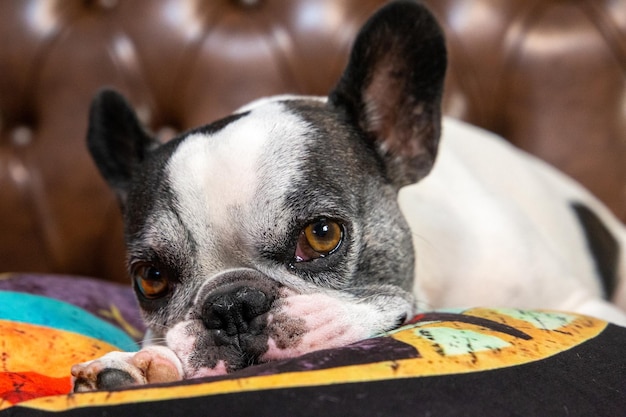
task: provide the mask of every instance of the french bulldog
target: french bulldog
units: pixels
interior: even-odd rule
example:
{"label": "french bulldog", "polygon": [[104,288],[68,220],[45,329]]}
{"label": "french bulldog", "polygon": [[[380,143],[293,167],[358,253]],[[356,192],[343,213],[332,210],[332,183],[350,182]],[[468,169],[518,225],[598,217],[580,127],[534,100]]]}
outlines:
{"label": "french bulldog", "polygon": [[445,307],[494,306],[559,309],[586,313],[626,325],[625,313],[609,300],[626,301],[625,227],[602,204],[576,183],[544,163],[512,147],[499,137],[441,115],[441,98],[447,61],[443,32],[429,11],[418,3],[402,2],[387,4],[364,25],[354,44],[346,70],[328,97],[280,96],[258,100],[223,119],[190,131],[162,145],[144,129],[127,101],[111,89],[100,92],[92,103],[87,145],[104,179],[116,193],[123,210],[130,275],[148,330],[140,352],[116,352],[72,368],[76,392],[224,374],[255,364],[345,345],[399,327],[420,310]]}

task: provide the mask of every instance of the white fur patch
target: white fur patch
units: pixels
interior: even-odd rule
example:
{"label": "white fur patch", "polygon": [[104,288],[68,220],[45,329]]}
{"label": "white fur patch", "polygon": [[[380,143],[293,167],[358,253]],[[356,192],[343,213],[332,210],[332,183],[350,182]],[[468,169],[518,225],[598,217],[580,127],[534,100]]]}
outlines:
{"label": "white fur patch", "polygon": [[198,133],[187,138],[172,157],[168,165],[170,182],[179,202],[179,206],[192,230],[200,227],[210,211],[211,218],[224,218],[226,209],[231,206],[249,203],[252,199],[257,180],[258,160],[268,136],[268,127],[247,121],[247,123],[235,122],[219,132],[213,137]]}
{"label": "white fur patch", "polygon": [[[415,294],[419,302],[426,299],[428,308],[459,307],[480,305],[579,310],[570,300],[574,298],[600,299],[601,288],[579,224],[569,204],[577,200],[594,209],[608,226],[616,222],[586,190],[543,162],[518,150],[496,135],[451,119],[445,119],[438,158],[431,174],[420,182],[400,190],[400,204],[413,232],[417,262]],[[616,236],[621,232],[615,227]]]}
{"label": "white fur patch", "polygon": [[[232,227],[233,222],[248,228],[258,228],[268,218],[260,216],[258,204],[275,204],[273,208],[267,208],[264,212],[275,213],[280,212],[280,203],[292,184],[299,179],[301,161],[296,155],[302,155],[307,133],[310,129],[307,124],[294,114],[288,112],[280,102],[270,102],[263,106],[251,108],[250,113],[232,122],[217,132],[210,135],[199,133],[193,134],[182,142],[169,161],[167,171],[171,187],[178,201],[178,214],[199,245],[200,253],[208,247],[221,243],[216,233],[226,233],[237,228]],[[229,242],[239,240],[232,236],[222,236]],[[238,234],[243,232],[238,226]]]}

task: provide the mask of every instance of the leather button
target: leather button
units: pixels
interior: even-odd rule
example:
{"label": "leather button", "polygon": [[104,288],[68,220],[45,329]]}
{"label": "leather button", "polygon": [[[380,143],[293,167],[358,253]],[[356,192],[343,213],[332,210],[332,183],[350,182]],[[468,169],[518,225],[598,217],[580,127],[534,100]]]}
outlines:
{"label": "leather button", "polygon": [[11,141],[14,146],[19,147],[24,147],[28,145],[32,142],[33,138],[33,132],[31,128],[27,126],[19,126],[14,128],[11,134]]}
{"label": "leather button", "polygon": [[97,3],[99,7],[103,9],[108,10],[115,8],[118,4],[118,0],[98,0]]}
{"label": "leather button", "polygon": [[166,142],[177,136],[179,132],[175,127],[168,125],[163,125],[156,130],[156,136],[160,142]]}
{"label": "leather button", "polygon": [[247,7],[254,7],[259,5],[260,4],[260,0],[238,0],[237,2],[241,5]]}

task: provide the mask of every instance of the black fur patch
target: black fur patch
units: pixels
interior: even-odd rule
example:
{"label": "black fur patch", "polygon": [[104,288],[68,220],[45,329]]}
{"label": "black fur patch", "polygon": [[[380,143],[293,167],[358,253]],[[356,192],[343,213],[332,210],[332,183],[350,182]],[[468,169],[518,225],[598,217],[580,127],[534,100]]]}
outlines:
{"label": "black fur patch", "polygon": [[617,283],[617,271],[619,256],[619,245],[616,239],[611,233],[598,216],[590,209],[582,203],[574,202],[571,205],[582,227],[587,241],[588,247],[593,257],[597,271],[602,281],[606,299],[611,299],[616,289]]}
{"label": "black fur patch", "polygon": [[208,135],[214,134],[223,129],[228,125],[241,118],[248,115],[250,113],[249,111],[240,113],[232,114],[216,121],[210,124],[193,129],[184,133],[185,137],[192,135],[190,134],[200,133]]}

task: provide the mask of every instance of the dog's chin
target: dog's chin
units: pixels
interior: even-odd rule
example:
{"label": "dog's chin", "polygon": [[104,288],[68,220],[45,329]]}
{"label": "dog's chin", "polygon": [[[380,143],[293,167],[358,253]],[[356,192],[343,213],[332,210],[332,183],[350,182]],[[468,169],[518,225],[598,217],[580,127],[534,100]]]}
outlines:
{"label": "dog's chin", "polygon": [[193,378],[226,374],[256,364],[296,357],[314,351],[344,346],[396,327],[412,312],[412,306],[409,301],[393,296],[383,297],[380,301],[398,307],[392,311],[381,310],[380,306],[356,301],[349,302],[324,294],[299,294],[287,289],[283,288],[280,296],[268,313],[249,326],[247,332],[228,335],[225,330],[207,329],[200,318],[191,318],[179,323],[169,330],[166,336],[167,346],[174,351],[182,363],[186,378]]}

